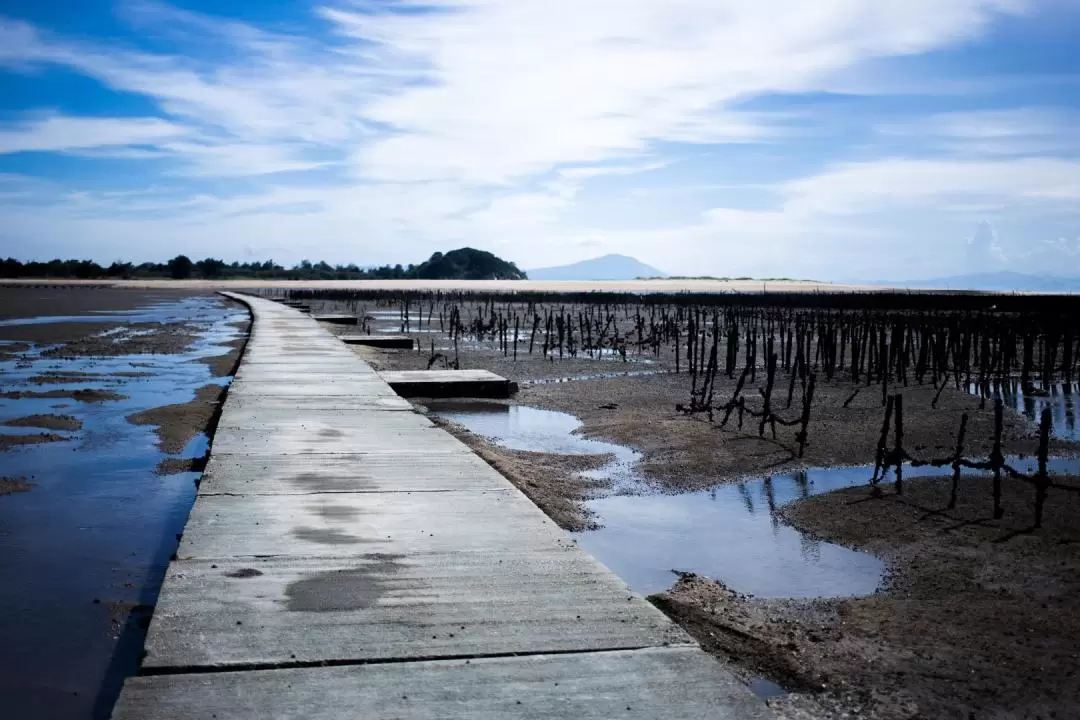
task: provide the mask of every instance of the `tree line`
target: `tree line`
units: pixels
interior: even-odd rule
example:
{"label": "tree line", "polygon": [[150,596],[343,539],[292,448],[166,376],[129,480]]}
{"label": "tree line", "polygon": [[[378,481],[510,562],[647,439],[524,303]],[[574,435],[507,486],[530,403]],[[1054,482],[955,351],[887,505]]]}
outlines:
{"label": "tree line", "polygon": [[163,263],[146,262],[138,264],[116,261],[105,267],[91,260],[60,260],[22,262],[14,258],[0,259],[0,278],[141,279],[159,278],[216,280],[223,279],[348,280],[445,279],[525,279],[526,275],[513,264],[484,251],[463,248],[445,253],[437,252],[428,260],[418,265],[387,265],[363,268],[355,264],[331,265],[324,261],[313,263],[305,259],[289,268],[268,260],[261,262],[232,262],[211,258],[194,261],[185,255],[179,255]]}

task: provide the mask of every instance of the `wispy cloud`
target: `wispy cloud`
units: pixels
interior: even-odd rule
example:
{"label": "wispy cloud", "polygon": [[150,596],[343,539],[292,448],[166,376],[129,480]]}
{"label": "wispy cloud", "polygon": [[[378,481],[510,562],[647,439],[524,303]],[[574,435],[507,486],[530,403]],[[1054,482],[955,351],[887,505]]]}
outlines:
{"label": "wispy cloud", "polygon": [[156,145],[165,141],[182,137],[190,133],[190,128],[157,118],[104,118],[51,115],[34,120],[13,123],[0,128],[0,154],[37,151],[62,152],[95,148],[118,148],[147,145]]}
{"label": "wispy cloud", "polygon": [[1037,107],[938,113],[901,122],[884,123],[877,128],[880,133],[938,151],[971,156],[1015,156],[1080,154],[1080,111],[1070,109]]}
{"label": "wispy cloud", "polygon": [[949,210],[950,203],[985,202],[992,208],[999,209],[1034,199],[1080,200],[1080,162],[1032,158],[1015,160],[956,161],[910,160],[901,159],[842,165],[811,177],[787,183],[783,188],[789,196],[785,208],[800,213],[850,214],[870,213],[883,209],[922,207],[926,209]]}

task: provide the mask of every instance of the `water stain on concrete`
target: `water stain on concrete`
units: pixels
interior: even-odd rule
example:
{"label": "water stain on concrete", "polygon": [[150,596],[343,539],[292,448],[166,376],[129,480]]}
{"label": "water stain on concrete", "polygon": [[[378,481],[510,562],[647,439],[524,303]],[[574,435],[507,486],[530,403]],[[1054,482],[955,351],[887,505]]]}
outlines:
{"label": "water stain on concrete", "polygon": [[367,478],[353,476],[337,475],[322,473],[302,473],[290,478],[290,481],[299,488],[309,491],[328,492],[356,491],[374,488],[374,484]]}
{"label": "water stain on concrete", "polygon": [[344,436],[344,433],[342,431],[334,429],[325,429],[318,432],[320,437],[331,439],[334,438],[339,438]]}
{"label": "water stain on concrete", "polygon": [[292,530],[292,535],[299,539],[325,545],[344,545],[374,542],[357,536],[349,534],[339,529],[323,529],[308,527],[297,527]]}
{"label": "water stain on concrete", "polygon": [[262,572],[254,568],[242,568],[225,573],[226,577],[242,579],[257,577],[263,575]]}
{"label": "water stain on concrete", "polygon": [[308,508],[327,520],[340,521],[351,520],[361,515],[363,511],[357,508],[345,505],[313,505]]}
{"label": "water stain on concrete", "polygon": [[328,612],[361,610],[371,608],[392,589],[421,590],[428,586],[421,580],[399,580],[394,577],[408,566],[402,562],[404,555],[373,553],[362,556],[369,562],[354,568],[349,568],[312,574],[291,583],[286,587],[287,606],[290,611],[305,612]]}

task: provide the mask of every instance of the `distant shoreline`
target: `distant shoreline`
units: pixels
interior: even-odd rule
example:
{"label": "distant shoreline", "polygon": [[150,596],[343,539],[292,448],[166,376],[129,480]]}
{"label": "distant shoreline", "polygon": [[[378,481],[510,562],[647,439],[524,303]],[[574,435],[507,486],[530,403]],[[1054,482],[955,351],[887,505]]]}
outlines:
{"label": "distant shoreline", "polygon": [[246,290],[265,289],[295,290],[310,289],[433,291],[584,293],[588,292],[639,293],[858,293],[905,292],[934,294],[1011,295],[1070,295],[1075,293],[1061,292],[981,291],[973,290],[907,287],[899,285],[863,285],[807,281],[765,280],[737,280],[670,278],[608,281],[470,280],[264,280],[250,278],[233,280],[213,279],[110,279],[12,278],[0,280],[0,287],[9,287],[49,285],[54,286],[150,289]]}

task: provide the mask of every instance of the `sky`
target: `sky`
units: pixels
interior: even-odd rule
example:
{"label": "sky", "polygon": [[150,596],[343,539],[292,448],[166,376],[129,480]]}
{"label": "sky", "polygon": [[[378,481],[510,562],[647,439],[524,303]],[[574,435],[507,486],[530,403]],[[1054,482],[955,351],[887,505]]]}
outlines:
{"label": "sky", "polygon": [[903,280],[1002,270],[1080,277],[1080,0],[321,0],[187,0],[174,4],[145,0],[0,0],[0,254],[25,260],[75,257],[99,260],[161,261],[176,254],[292,264],[302,259],[365,265],[420,262],[432,253],[466,245],[491,251],[526,268],[558,265],[614,252],[630,255],[672,274],[806,278],[844,281]]}

